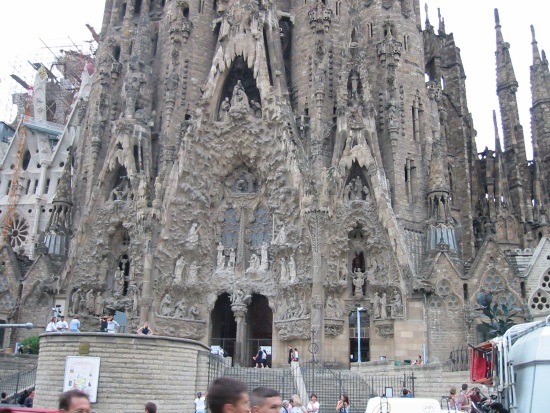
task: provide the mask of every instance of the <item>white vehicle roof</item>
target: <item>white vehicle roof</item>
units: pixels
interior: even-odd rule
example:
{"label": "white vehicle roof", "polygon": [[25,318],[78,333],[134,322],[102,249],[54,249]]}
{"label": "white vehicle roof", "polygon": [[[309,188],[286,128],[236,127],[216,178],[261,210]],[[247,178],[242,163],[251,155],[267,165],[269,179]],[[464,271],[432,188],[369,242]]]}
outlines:
{"label": "white vehicle roof", "polygon": [[448,411],[446,410],[442,411],[439,403],[436,399],[422,398],[387,398],[375,397],[370,399],[369,400],[365,413],[440,413]]}

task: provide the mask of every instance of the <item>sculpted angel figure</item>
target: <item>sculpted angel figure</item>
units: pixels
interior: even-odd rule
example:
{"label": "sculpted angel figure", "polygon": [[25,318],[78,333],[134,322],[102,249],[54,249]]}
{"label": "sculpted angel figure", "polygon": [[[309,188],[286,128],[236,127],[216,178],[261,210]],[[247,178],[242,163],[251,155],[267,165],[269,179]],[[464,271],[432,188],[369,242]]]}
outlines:
{"label": "sculpted angel figure", "polygon": [[198,232],[200,228],[196,223],[193,223],[189,231],[186,239],[186,243],[191,247],[195,247],[199,240],[199,234]]}
{"label": "sculpted angel figure", "polygon": [[171,310],[170,306],[169,306],[172,300],[170,294],[166,294],[162,300],[159,306],[159,314],[163,316],[168,316],[171,314]]}
{"label": "sculpted angel figure", "polygon": [[225,257],[223,253],[224,251],[224,247],[221,241],[218,245],[217,248],[217,268],[219,269],[223,269],[225,265]]}

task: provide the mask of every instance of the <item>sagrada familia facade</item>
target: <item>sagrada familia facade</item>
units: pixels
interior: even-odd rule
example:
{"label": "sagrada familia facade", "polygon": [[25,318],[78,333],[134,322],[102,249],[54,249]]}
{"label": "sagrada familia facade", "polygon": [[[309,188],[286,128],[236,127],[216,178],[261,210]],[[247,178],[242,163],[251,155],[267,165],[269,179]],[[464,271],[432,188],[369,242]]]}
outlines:
{"label": "sagrada familia facade", "polygon": [[[430,360],[447,360],[451,350],[485,338],[478,298],[514,305],[517,323],[550,314],[550,250],[547,207],[550,172],[550,77],[547,58],[539,52],[533,29],[531,135],[535,159],[528,162],[516,98],[518,85],[498,15],[495,11],[497,87],[503,136],[499,136],[495,118],[495,150],[477,151],[475,126],[467,105],[464,67],[452,34],[447,33],[441,17],[437,29],[427,20],[422,31],[419,0],[200,0],[107,0],[89,93],[79,99],[71,119],[73,135],[48,219],[33,239],[32,258],[25,266],[11,244],[2,246],[2,292],[1,318],[44,325],[56,304],[68,316],[80,313],[84,331],[97,330],[99,314],[125,314],[128,333],[148,320],[155,334],[188,338],[223,347],[236,364],[248,365],[258,345],[271,346],[273,366],[286,363],[288,346],[297,347],[305,358],[345,366],[355,359],[358,339],[366,358],[413,359],[424,349]],[[15,341],[29,332],[15,331],[3,341]],[[9,150],[1,173],[9,173]]]}

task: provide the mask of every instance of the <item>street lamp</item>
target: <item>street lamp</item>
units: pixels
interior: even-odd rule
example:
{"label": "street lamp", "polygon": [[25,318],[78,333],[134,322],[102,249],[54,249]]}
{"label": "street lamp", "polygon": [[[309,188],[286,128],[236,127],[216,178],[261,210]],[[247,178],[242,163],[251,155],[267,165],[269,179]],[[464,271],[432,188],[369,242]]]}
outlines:
{"label": "street lamp", "polygon": [[364,309],[363,307],[357,307],[356,312],[357,310],[357,336],[358,356],[358,363],[361,363],[361,331],[360,312],[365,310]]}

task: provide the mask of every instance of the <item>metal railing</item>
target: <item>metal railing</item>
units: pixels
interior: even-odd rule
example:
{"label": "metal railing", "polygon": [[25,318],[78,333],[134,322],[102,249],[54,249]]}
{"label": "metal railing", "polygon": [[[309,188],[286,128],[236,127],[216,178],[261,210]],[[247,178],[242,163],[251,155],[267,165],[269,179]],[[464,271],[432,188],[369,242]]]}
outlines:
{"label": "metal railing", "polygon": [[35,387],[37,366],[32,369],[27,371],[15,373],[5,377],[0,377],[0,392],[6,392],[9,400],[15,402],[17,396],[25,390],[29,390]]}
{"label": "metal railing", "polygon": [[460,347],[462,348],[453,349],[450,353],[451,371],[468,371],[470,368],[470,351],[469,347]]}

